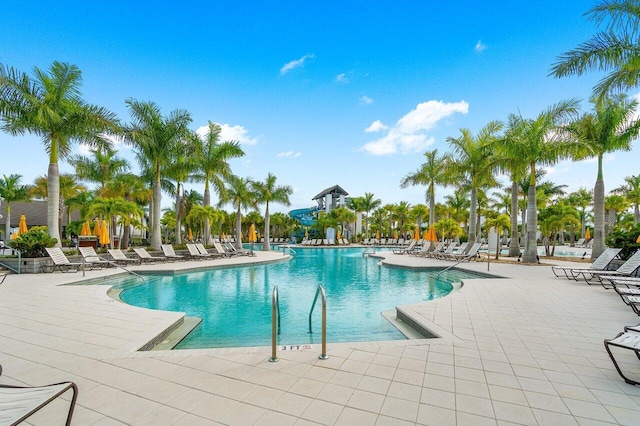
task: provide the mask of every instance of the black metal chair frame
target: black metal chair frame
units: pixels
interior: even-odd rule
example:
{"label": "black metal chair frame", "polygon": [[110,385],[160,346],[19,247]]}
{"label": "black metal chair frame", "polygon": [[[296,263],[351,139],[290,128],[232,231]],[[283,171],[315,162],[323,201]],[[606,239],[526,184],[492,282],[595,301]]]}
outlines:
{"label": "black metal chair frame", "polygon": [[[614,340],[626,334],[635,334],[637,333],[630,333],[627,331],[629,327],[625,327],[625,331],[620,333],[612,339],[608,339],[604,340],[604,344],[605,348],[615,367],[620,376],[623,378],[626,383],[634,385],[640,385],[640,382],[629,378],[624,375],[611,351],[610,346],[613,346],[633,351],[640,361],[640,349],[630,345],[626,345],[614,342]],[[640,334],[636,335],[640,338]]]}

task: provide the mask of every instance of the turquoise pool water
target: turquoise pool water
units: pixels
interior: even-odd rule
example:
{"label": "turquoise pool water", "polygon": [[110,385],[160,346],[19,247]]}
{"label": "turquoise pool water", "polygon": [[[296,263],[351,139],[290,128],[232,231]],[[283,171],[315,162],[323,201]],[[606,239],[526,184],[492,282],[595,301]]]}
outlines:
{"label": "turquoise pool water", "polygon": [[220,347],[262,346],[271,344],[271,299],[274,286],[278,285],[281,316],[281,333],[278,340],[280,345],[295,345],[319,343],[321,314],[320,301],[315,307],[313,319],[314,334],[308,334],[308,317],[317,286],[322,283],[327,295],[327,342],[374,341],[404,339],[403,335],[381,316],[381,312],[401,305],[433,299],[447,295],[452,289],[452,283],[466,277],[485,276],[453,270],[446,272],[436,279],[437,271],[420,271],[381,267],[376,259],[362,256],[363,248],[319,249],[298,249],[291,261],[276,264],[209,270],[166,276],[149,276],[145,285],[123,285],[122,300],[132,305],[148,308],[184,312],[188,315],[202,318],[202,323],[179,344],[176,349]]}

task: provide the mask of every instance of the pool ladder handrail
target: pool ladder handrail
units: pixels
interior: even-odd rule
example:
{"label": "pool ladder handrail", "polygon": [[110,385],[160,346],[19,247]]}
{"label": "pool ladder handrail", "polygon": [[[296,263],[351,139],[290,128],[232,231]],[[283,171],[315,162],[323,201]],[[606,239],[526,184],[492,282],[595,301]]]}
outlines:
{"label": "pool ladder handrail", "polygon": [[329,357],[326,350],[326,294],[324,289],[322,285],[318,285],[309,315],[309,333],[312,334],[312,315],[319,295],[323,296],[322,297],[322,328],[321,332],[322,342],[322,349],[321,353],[318,357],[319,359],[324,360],[328,359]]}
{"label": "pool ladder handrail", "polygon": [[280,333],[280,312],[279,305],[278,288],[276,285],[273,290],[272,297],[272,355],[270,359],[269,357],[269,362],[278,362],[276,347],[277,347],[277,337]]}

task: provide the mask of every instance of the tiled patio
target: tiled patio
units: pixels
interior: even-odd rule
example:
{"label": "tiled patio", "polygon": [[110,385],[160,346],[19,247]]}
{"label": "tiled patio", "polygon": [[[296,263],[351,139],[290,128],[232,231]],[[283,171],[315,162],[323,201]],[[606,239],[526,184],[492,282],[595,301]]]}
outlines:
{"label": "tiled patio", "polygon": [[[640,388],[625,384],[615,371],[603,347],[602,340],[614,336],[626,325],[637,324],[640,319],[610,290],[554,277],[549,266],[527,266],[509,263],[491,263],[491,273],[510,278],[466,280],[462,289],[444,298],[403,308],[441,338],[424,340],[328,345],[329,360],[318,360],[319,344],[311,350],[279,352],[280,363],[269,363],[270,348],[258,348],[139,352],[134,350],[180,319],[182,314],[138,309],[108,298],[105,286],[58,285],[82,279],[81,274],[11,275],[0,288],[0,363],[4,368],[0,383],[34,385],[73,380],[79,385],[80,393],[73,424],[82,425],[228,425],[380,424],[474,425],[541,424],[640,424]],[[60,399],[31,419],[37,425],[62,424],[67,404]],[[447,265],[451,263],[389,254],[385,262],[401,265]],[[623,353],[623,368],[640,378],[640,360]],[[163,265],[169,269],[201,266],[196,261]],[[259,253],[259,260],[277,260],[283,253]],[[486,272],[487,263],[470,263],[462,267]],[[112,271],[91,271],[86,277],[108,276]]]}

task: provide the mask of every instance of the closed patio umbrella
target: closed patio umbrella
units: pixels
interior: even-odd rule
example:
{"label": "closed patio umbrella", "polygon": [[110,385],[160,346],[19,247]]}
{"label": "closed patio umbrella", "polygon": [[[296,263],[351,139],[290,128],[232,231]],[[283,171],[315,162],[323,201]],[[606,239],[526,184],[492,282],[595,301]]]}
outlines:
{"label": "closed patio umbrella", "polygon": [[375,238],[377,239],[380,239],[380,234],[379,229],[377,232],[376,230],[376,234]]}
{"label": "closed patio umbrella", "polygon": [[96,217],[94,223],[93,235],[97,237],[100,237],[101,233],[101,229],[100,222],[99,218]]}
{"label": "closed patio umbrella", "polygon": [[189,241],[192,241],[193,239],[193,234],[191,229],[189,226],[188,231],[188,236],[187,236]]}
{"label": "closed patio umbrella", "polygon": [[20,217],[19,224],[19,228],[18,230],[20,234],[23,234],[27,232],[27,228],[26,217],[23,213]]}
{"label": "closed patio umbrella", "polygon": [[437,241],[437,237],[434,226],[432,224],[429,228],[426,240],[431,242],[435,242]]}
{"label": "closed patio umbrella", "polygon": [[590,230],[588,227],[585,232],[584,238],[586,239],[584,240],[587,240],[591,238],[590,231]]}
{"label": "closed patio umbrella", "polygon": [[103,220],[100,232],[99,241],[102,246],[106,246],[110,244],[109,230],[108,229],[106,220]]}
{"label": "closed patio umbrella", "polygon": [[419,241],[420,239],[420,231],[417,225],[413,233],[413,237],[415,241]]}
{"label": "closed patio umbrella", "polygon": [[255,243],[256,241],[255,225],[253,224],[251,224],[249,231],[248,241],[251,243]]}
{"label": "closed patio umbrella", "polygon": [[640,245],[640,235],[639,235],[636,241],[636,243],[639,243]]}

